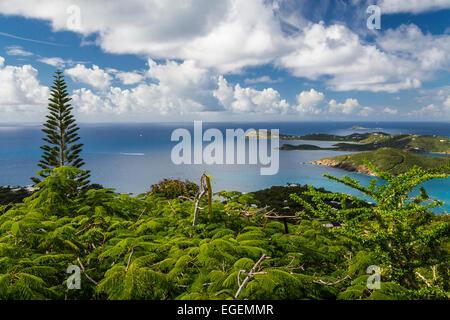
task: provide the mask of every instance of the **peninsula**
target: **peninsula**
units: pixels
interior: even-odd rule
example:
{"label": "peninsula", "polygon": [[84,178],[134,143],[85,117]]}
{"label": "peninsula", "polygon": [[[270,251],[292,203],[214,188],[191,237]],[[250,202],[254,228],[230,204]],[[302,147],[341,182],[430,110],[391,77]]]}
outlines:
{"label": "peninsula", "polygon": [[[375,167],[383,171],[388,172],[394,175],[398,175],[407,172],[415,166],[427,169],[433,168],[445,165],[450,163],[450,157],[433,157],[415,154],[401,150],[390,148],[381,148],[374,151],[333,157],[323,159],[313,162],[313,164],[323,165],[331,167],[340,168],[352,172],[356,172],[374,176],[377,174],[370,170],[364,162],[365,160],[369,160]],[[450,170],[448,166],[442,171],[449,174]]]}
{"label": "peninsula", "polygon": [[323,148],[315,146],[302,144],[299,145],[285,144],[279,150],[321,150],[344,151],[355,152],[374,151],[383,148],[392,148],[409,152],[418,153],[427,153],[450,154],[450,139],[445,137],[420,135],[402,134],[391,135],[383,132],[376,132],[372,133],[365,133],[361,134],[357,133],[345,136],[332,135],[326,134],[311,134],[299,137],[295,140],[322,141],[333,141],[340,142],[329,148]]}

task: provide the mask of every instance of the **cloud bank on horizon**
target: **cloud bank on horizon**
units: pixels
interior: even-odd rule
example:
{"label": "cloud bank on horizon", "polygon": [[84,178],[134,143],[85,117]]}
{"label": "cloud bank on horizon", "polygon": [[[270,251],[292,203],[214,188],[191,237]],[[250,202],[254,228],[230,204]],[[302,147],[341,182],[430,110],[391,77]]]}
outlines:
{"label": "cloud bank on horizon", "polygon": [[[73,104],[80,120],[92,122],[113,121],[246,120],[450,120],[450,0],[378,0],[301,1],[291,0],[131,0],[126,1],[60,0],[0,0],[0,19],[4,28],[0,33],[0,42],[4,50],[0,55],[0,122],[39,121],[45,113],[52,71],[63,69],[72,89]],[[366,9],[375,2],[381,10],[381,29],[369,30],[366,23],[370,15]]]}

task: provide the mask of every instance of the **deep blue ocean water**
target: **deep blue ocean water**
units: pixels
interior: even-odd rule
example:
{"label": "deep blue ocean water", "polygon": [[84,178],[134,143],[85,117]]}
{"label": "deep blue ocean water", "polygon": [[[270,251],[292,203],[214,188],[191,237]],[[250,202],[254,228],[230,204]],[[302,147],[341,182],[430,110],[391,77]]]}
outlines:
{"label": "deep blue ocean water", "polygon": [[[334,192],[344,192],[360,195],[359,193],[323,177],[324,172],[341,178],[345,173],[367,185],[373,177],[355,173],[349,173],[339,169],[313,165],[307,163],[323,158],[348,153],[329,151],[280,151],[280,169],[277,175],[269,176],[261,176],[259,165],[174,165],[171,160],[171,150],[177,143],[169,140],[174,129],[185,128],[192,132],[194,123],[148,123],[144,124],[81,124],[79,133],[84,144],[83,157],[86,163],[85,169],[92,170],[92,181],[113,188],[120,192],[137,194],[147,191],[151,185],[165,178],[179,178],[197,181],[201,174],[205,171],[213,177],[213,191],[228,190],[236,190],[244,192],[254,191],[275,185],[286,185],[286,183],[307,184],[325,188]],[[323,133],[345,135],[355,132],[380,131],[388,133],[404,133],[434,135],[450,137],[450,123],[388,122],[371,123],[329,122],[282,122],[278,123],[203,123],[203,129],[216,128],[223,132],[227,129],[279,129],[282,134],[302,135],[312,133]],[[30,185],[29,178],[38,171],[37,163],[39,159],[42,134],[40,125],[0,125],[0,185]],[[444,209],[450,212],[450,179],[426,182],[424,186],[430,195],[446,202]],[[325,146],[333,144],[328,142],[301,142]],[[366,130],[354,130],[350,128],[357,124],[369,129]],[[285,142],[296,144],[300,141],[280,141],[280,145]]]}

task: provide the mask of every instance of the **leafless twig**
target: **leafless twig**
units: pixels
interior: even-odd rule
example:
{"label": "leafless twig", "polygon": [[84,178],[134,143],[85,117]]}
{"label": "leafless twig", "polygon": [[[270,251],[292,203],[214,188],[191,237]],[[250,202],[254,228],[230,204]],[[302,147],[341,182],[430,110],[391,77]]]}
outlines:
{"label": "leafless twig", "polygon": [[347,275],[347,276],[341,279],[339,279],[333,282],[326,282],[322,280],[313,280],[313,283],[319,284],[323,285],[332,286],[336,285],[344,281],[352,278],[352,276],[351,275]]}
{"label": "leafless twig", "polygon": [[257,272],[257,270],[262,262],[266,259],[271,259],[265,254],[264,253],[261,257],[255,264],[247,275],[243,282],[241,284],[240,277],[240,273],[245,272],[244,270],[240,270],[238,276],[238,283],[239,287],[235,295],[233,295],[229,292],[225,290],[221,291],[216,294],[216,296],[218,296],[222,294],[226,294],[230,296],[235,300],[237,300],[248,283],[255,275],[267,274],[264,272]]}
{"label": "leafless twig", "polygon": [[431,287],[431,285],[423,275],[421,275],[417,270],[415,273],[420,279],[424,281],[427,286],[427,287]]}
{"label": "leafless twig", "polygon": [[91,227],[91,226],[94,224],[90,223],[88,224],[79,231],[75,233],[75,235],[79,235],[80,234]]}
{"label": "leafless twig", "polygon": [[137,220],[138,221],[141,219],[142,215],[146,212],[147,208],[144,208],[140,215],[139,216]]}
{"label": "leafless twig", "polygon": [[176,211],[170,201],[171,200],[167,200],[168,203],[174,215],[178,214],[176,212]]}
{"label": "leafless twig", "polygon": [[81,268],[83,273],[89,281],[90,281],[97,286],[99,284],[89,276],[85,271],[84,265],[82,263],[79,257],[78,256],[77,260]]}
{"label": "leafless twig", "polygon": [[134,253],[134,245],[131,250],[131,252],[129,256],[127,265],[125,271],[126,272],[127,272],[131,261],[131,258]]}
{"label": "leafless twig", "polygon": [[240,288],[241,284],[241,274],[245,272],[245,270],[241,270],[243,269],[239,270],[238,276],[237,277],[238,285]]}

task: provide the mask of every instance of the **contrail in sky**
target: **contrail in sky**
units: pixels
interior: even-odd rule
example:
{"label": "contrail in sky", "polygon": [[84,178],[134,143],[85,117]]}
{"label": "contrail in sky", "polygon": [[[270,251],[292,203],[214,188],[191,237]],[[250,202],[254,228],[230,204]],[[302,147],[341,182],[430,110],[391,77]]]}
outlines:
{"label": "contrail in sky", "polygon": [[15,39],[26,41],[43,44],[55,46],[62,47],[66,47],[66,45],[50,42],[38,40],[33,39],[25,38],[7,33],[1,32],[0,30],[0,35],[3,36]]}

